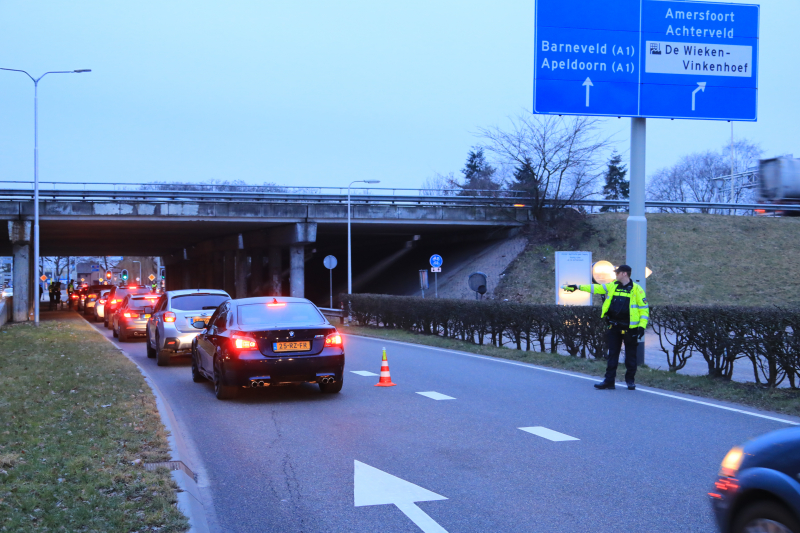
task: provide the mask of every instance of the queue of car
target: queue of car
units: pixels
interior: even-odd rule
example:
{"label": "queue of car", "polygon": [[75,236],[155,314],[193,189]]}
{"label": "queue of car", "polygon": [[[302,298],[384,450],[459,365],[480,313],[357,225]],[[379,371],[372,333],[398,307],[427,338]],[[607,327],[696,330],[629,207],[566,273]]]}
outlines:
{"label": "queue of car", "polygon": [[194,382],[212,380],[217,399],[233,398],[241,388],[256,388],[315,382],[323,393],[336,393],[342,390],[344,365],[344,349],[341,335],[312,302],[304,298],[264,297],[233,299],[224,290],[208,289],[178,290],[156,295],[142,285],[86,287],[78,291],[81,304],[79,311],[103,322],[122,343],[140,337],[145,339],[148,358],[155,358],[159,367],[169,365],[172,357],[187,356],[191,359],[191,374]]}

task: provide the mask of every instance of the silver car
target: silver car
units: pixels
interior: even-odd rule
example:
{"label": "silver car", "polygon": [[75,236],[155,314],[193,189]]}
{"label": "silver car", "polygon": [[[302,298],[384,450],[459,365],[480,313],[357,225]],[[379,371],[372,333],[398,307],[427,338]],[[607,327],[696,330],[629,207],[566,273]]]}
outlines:
{"label": "silver car", "polygon": [[193,322],[206,322],[221,303],[231,299],[227,292],[214,289],[194,289],[169,291],[161,295],[146,326],[147,357],[156,359],[159,366],[168,366],[171,356],[175,354],[191,354],[192,342],[199,332],[196,328],[192,326]]}
{"label": "silver car", "polygon": [[96,302],[94,308],[94,322],[100,322],[104,321],[104,314],[105,306],[110,290],[100,291],[100,297]]}

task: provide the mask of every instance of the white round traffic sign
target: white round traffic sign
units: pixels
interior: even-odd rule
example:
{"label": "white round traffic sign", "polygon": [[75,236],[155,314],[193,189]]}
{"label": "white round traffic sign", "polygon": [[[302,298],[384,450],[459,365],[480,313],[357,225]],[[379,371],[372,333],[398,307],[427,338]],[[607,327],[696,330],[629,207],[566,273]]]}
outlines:
{"label": "white round traffic sign", "polygon": [[329,255],[324,258],[323,262],[325,267],[331,270],[336,267],[338,263],[336,258],[331,255]]}

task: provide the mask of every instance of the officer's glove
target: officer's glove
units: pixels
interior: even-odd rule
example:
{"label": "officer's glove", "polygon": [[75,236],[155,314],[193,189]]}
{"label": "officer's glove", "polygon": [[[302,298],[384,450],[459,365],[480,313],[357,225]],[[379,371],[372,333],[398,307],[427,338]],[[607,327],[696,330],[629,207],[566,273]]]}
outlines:
{"label": "officer's glove", "polygon": [[565,291],[569,292],[573,292],[579,289],[579,287],[578,286],[573,284],[574,285],[566,285],[564,289]]}
{"label": "officer's glove", "polygon": [[641,327],[637,328],[637,338],[640,340],[642,340],[645,335],[645,328]]}

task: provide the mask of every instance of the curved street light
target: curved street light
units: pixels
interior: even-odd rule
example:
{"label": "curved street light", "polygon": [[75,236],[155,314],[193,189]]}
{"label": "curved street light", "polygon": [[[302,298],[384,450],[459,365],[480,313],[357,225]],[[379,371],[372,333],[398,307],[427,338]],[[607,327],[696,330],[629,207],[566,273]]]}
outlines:
{"label": "curved street light", "polygon": [[[33,263],[34,267],[34,271],[38,273],[39,253],[39,196],[38,173],[38,84],[47,74],[57,74],[86,73],[91,72],[91,69],[78,69],[70,71],[49,71],[36,78],[35,78],[25,70],[5,68],[0,67],[0,70],[24,73],[34,82],[34,180],[34,230],[33,234],[34,246]],[[38,276],[35,276],[36,280],[35,285],[29,289],[34,292],[34,325],[39,326],[39,309],[40,305],[39,286]]]}
{"label": "curved street light", "polygon": [[347,226],[348,248],[347,265],[348,263],[348,295],[352,294],[352,269],[351,246],[351,186],[355,183],[377,184],[381,182],[378,180],[357,180],[352,182],[348,186],[347,213]]}

